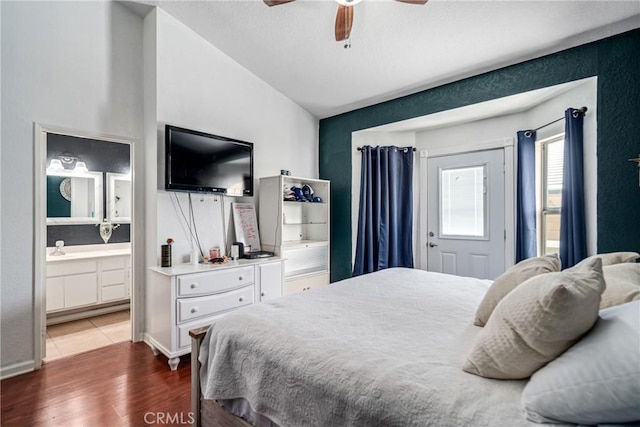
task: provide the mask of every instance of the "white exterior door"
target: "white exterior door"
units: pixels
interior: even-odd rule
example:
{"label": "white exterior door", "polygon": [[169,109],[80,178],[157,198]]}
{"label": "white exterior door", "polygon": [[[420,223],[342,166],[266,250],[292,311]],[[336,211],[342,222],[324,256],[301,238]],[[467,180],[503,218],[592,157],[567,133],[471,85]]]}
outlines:
{"label": "white exterior door", "polygon": [[427,262],[427,269],[431,271],[485,279],[494,279],[505,270],[505,209],[504,150],[496,149],[484,151],[431,158],[427,159],[427,234],[426,238]]}

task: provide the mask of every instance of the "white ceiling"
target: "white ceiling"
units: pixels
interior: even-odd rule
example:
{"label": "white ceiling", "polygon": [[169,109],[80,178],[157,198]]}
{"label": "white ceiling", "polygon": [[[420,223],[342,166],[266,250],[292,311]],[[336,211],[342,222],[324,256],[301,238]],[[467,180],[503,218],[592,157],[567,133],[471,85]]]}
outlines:
{"label": "white ceiling", "polygon": [[141,0],[137,2],[158,6],[185,24],[260,78],[319,118],[327,117],[443,84],[640,27],[640,0],[614,1],[577,0],[565,1],[527,1],[431,0],[425,5],[412,5],[389,0],[364,0],[355,6],[350,50],[334,40],[334,25],[337,3],[332,0],[301,0],[273,7],[266,6],[261,0],[227,1],[219,0],[199,1]]}

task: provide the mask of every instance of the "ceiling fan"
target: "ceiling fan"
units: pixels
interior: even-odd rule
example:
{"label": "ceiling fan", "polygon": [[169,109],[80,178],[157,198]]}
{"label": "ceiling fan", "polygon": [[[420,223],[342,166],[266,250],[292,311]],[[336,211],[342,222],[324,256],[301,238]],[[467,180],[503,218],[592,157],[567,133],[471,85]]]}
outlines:
{"label": "ceiling fan", "polygon": [[[353,6],[362,0],[336,0],[338,3],[338,7],[335,25],[335,37],[336,41],[340,41],[349,39],[353,21],[354,13]],[[296,0],[263,0],[265,4],[271,7],[284,4],[295,1]],[[427,3],[428,0],[394,0],[402,3],[415,4],[421,5]]]}

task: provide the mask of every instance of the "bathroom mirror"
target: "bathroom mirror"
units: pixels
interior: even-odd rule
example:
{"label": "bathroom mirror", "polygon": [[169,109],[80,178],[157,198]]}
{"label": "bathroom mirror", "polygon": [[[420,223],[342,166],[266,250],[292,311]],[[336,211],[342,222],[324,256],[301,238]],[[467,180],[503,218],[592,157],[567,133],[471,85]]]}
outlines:
{"label": "bathroom mirror", "polygon": [[102,204],[103,190],[102,173],[96,172],[55,171],[47,173],[47,224],[82,224],[99,223],[102,219]]}
{"label": "bathroom mirror", "polygon": [[131,187],[131,179],[130,174],[106,173],[107,187],[107,220],[112,223],[131,223],[132,194]]}

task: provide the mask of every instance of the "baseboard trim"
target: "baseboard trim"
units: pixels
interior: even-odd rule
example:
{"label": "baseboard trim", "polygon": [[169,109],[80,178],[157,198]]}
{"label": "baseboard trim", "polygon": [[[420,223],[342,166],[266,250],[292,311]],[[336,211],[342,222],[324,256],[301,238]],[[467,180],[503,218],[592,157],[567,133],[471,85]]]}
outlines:
{"label": "baseboard trim", "polygon": [[33,371],[35,370],[35,363],[33,359],[28,361],[20,362],[5,366],[0,367],[0,380],[2,380]]}
{"label": "baseboard trim", "polygon": [[63,323],[71,321],[93,317],[114,312],[126,310],[130,309],[130,302],[113,305],[104,307],[90,308],[87,310],[78,310],[73,312],[53,313],[47,315],[47,326]]}

